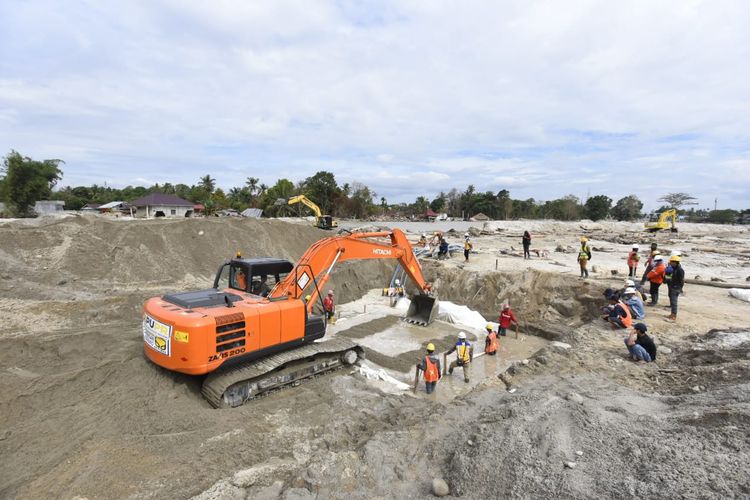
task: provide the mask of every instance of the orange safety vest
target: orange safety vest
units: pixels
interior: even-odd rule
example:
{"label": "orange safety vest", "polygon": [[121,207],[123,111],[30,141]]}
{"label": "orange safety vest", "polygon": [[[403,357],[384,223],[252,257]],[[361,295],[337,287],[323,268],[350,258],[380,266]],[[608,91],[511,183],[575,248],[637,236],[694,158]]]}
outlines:
{"label": "orange safety vest", "polygon": [[245,274],[243,273],[238,273],[236,278],[237,284],[239,289],[246,290],[247,288],[247,279]]}
{"label": "orange safety vest", "polygon": [[628,254],[628,258],[627,263],[628,267],[637,267],[640,258],[637,251],[632,251]]}
{"label": "orange safety vest", "polygon": [[648,274],[647,277],[650,282],[658,284],[662,284],[664,279],[665,272],[666,266],[662,262],[654,267]]}
{"label": "orange safety vest", "polygon": [[618,303],[624,311],[625,313],[625,317],[622,317],[621,320],[623,324],[626,328],[629,328],[632,324],[632,314],[628,305],[621,301],[618,301]]}
{"label": "orange safety vest", "polygon": [[498,348],[497,333],[493,331],[488,334],[487,338],[491,341],[489,343],[485,348],[485,353],[488,353],[487,354],[496,352]]}
{"label": "orange safety vest", "polygon": [[439,371],[436,363],[433,363],[429,356],[425,356],[425,364],[426,368],[424,372],[424,378],[425,382],[436,382],[439,378]]}

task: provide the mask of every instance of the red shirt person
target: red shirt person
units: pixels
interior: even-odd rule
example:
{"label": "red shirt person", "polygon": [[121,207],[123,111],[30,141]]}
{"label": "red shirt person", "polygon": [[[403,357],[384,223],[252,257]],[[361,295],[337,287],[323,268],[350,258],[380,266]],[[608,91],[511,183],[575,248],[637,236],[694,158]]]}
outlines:
{"label": "red shirt person", "polygon": [[498,321],[499,325],[498,328],[498,332],[500,336],[506,336],[507,329],[510,328],[511,324],[516,324],[516,337],[518,337],[518,323],[515,315],[511,309],[509,304],[505,302],[499,316]]}
{"label": "red shirt person", "polygon": [[333,290],[329,290],[327,295],[323,301],[324,310],[326,318],[329,322],[333,321],[335,311],[335,307],[333,295]]}

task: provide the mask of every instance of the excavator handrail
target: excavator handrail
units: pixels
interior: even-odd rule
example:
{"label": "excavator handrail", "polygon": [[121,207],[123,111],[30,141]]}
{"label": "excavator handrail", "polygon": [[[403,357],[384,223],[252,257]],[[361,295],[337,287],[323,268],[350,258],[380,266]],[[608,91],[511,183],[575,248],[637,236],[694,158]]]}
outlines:
{"label": "excavator handrail", "polygon": [[[316,284],[306,305],[308,312],[312,310],[316,297],[327,281],[334,266],[339,262],[349,260],[382,259],[397,259],[405,271],[423,294],[431,294],[431,285],[425,281],[420,265],[407,238],[400,229],[366,233],[355,233],[348,235],[338,235],[322,239],[311,245],[286,278],[273,289],[268,298],[286,296],[297,298],[302,297],[311,280]],[[372,239],[390,237],[390,244],[376,241]],[[307,267],[311,275],[303,279]]]}

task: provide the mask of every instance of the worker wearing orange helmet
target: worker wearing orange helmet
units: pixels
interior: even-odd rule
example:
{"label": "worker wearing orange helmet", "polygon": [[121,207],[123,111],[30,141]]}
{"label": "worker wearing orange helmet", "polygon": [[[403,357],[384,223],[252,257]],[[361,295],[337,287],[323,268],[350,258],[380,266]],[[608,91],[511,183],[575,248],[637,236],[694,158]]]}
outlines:
{"label": "worker wearing orange helmet", "polygon": [[592,257],[591,249],[588,244],[588,238],[583,235],[580,239],[581,246],[579,250],[577,259],[579,263],[580,267],[580,278],[588,278],[589,276],[587,267],[588,261],[590,261]]}
{"label": "worker wearing orange helmet", "polygon": [[334,317],[335,312],[334,295],[333,290],[329,290],[326,296],[323,301],[324,310],[326,318],[329,323],[335,323],[335,315]]}

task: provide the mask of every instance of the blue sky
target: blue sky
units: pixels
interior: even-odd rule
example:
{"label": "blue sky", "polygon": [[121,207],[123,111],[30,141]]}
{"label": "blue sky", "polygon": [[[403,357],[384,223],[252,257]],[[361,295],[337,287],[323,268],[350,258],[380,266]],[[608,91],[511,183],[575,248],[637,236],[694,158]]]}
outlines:
{"label": "blue sky", "polygon": [[202,1],[180,0],[101,2],[0,0],[0,155],[14,149],[35,159],[58,158],[65,160],[63,185],[148,185],[167,182],[192,184],[209,172],[225,190],[253,176],[270,185],[282,176],[298,181],[322,169],[334,172],[339,183],[363,182],[393,203],[473,184],[479,191],[508,189],[514,198],[546,200],[568,195],[606,194],[614,200],[635,193],[651,209],[662,194],[681,191],[698,197],[701,207],[750,208],[750,1],[505,1],[501,2],[367,1]]}

